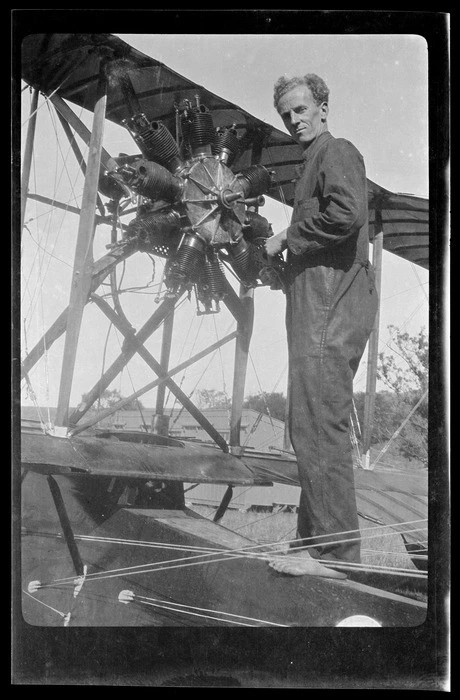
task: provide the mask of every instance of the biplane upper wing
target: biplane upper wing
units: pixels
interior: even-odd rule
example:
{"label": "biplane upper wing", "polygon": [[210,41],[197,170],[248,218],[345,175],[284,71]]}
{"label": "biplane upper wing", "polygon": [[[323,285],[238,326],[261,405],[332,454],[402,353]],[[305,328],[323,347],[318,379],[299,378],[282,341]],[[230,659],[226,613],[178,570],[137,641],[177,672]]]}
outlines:
{"label": "biplane upper wing", "polygon": [[[175,106],[186,99],[193,101],[198,92],[201,101],[212,113],[215,127],[234,125],[241,140],[241,150],[232,168],[240,170],[254,164],[261,164],[273,172],[274,185],[267,195],[292,207],[294,196],[294,182],[297,176],[296,167],[302,162],[301,151],[297,143],[287,134],[253,116],[240,107],[216,95],[194,82],[182,76],[158,61],[143,54],[111,34],[36,34],[25,37],[22,47],[22,77],[27,83],[48,95],[53,93],[83,108],[92,111],[96,102],[101,63],[105,63],[107,78],[107,118],[117,124],[137,112],[145,113],[149,120],[162,120],[168,128],[174,130]],[[368,179],[368,189],[371,239],[380,229],[384,232],[383,247],[401,257],[428,269],[429,217],[428,199],[409,195],[392,193]]]}

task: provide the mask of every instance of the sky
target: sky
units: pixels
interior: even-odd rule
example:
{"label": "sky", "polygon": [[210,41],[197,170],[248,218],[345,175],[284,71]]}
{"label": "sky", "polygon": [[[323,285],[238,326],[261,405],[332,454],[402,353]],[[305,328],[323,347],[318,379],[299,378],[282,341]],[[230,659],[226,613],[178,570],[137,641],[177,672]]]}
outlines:
{"label": "sky", "polygon": [[[425,40],[418,35],[226,35],[118,34],[124,41],[216,94],[238,104],[253,115],[283,130],[283,125],[272,104],[273,85],[280,75],[319,74],[330,87],[329,129],[333,135],[350,139],[364,156],[368,178],[390,190],[428,197],[428,52]],[[24,357],[69,301],[71,271],[78,218],[29,201],[22,247],[21,322],[22,344],[21,353]],[[275,391],[286,392],[287,351],[284,324],[285,301],[282,292],[259,288],[255,290],[255,318],[245,395]],[[390,324],[414,335],[428,326],[428,271],[384,251],[383,258],[379,350],[388,349]],[[37,130],[30,191],[79,204],[83,183],[55,118],[42,99],[37,117]],[[116,333],[110,329],[98,310],[89,305],[85,312],[70,404],[75,405],[120,351]],[[170,367],[174,366],[235,328],[232,318],[225,308],[217,315],[196,317],[193,300],[183,302],[176,314]],[[218,353],[175,377],[187,394],[202,387],[232,394],[233,342]],[[32,388],[20,394],[23,405],[56,406],[64,342],[61,337],[29,375]],[[123,308],[134,327],[139,328],[155,308],[156,286],[122,295]],[[154,379],[142,359],[135,358],[112,386],[127,395]],[[138,253],[126,264],[122,287],[145,287],[152,280],[152,261],[146,256]],[[106,122],[103,145],[110,154],[137,151],[127,131]],[[259,212],[270,221],[275,233],[288,225],[291,210],[268,198]],[[99,227],[94,244],[95,260],[105,253],[110,234],[107,227]],[[22,133],[25,140],[31,95],[27,89],[23,91]],[[355,390],[365,390],[367,358],[363,359],[355,381]],[[157,334],[146,344],[154,356],[159,358],[161,334]],[[155,392],[148,392],[141,400],[145,406],[155,406]],[[162,261],[157,259],[153,285],[160,281]],[[90,126],[92,115],[83,113],[80,117]]]}

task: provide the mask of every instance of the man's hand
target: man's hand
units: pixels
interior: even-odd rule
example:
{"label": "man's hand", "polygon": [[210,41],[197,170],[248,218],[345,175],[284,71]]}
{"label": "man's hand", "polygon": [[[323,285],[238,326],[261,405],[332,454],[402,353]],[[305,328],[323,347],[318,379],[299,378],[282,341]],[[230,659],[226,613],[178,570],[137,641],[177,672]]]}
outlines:
{"label": "man's hand", "polygon": [[287,228],[279,233],[266,239],[265,242],[265,250],[268,257],[272,257],[281,252],[287,247]]}

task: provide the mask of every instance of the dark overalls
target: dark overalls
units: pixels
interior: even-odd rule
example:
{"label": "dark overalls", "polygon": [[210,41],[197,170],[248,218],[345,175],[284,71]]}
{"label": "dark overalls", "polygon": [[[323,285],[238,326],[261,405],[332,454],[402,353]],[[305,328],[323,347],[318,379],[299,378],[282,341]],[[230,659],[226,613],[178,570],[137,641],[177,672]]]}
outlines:
{"label": "dark overalls", "polygon": [[[351,446],[348,429],[353,397],[353,380],[372,328],[378,304],[373,269],[368,260],[367,184],[363,157],[351,143],[343,139],[336,139],[327,131],[319,135],[306,150],[296,187],[293,217],[287,232],[288,255],[286,323],[289,355],[289,427],[291,441],[297,458],[301,488],[297,538],[309,538],[304,544],[313,544],[316,536],[329,535],[316,540],[317,544],[358,536],[358,526]],[[314,557],[360,562],[360,541],[319,547],[308,550]]]}

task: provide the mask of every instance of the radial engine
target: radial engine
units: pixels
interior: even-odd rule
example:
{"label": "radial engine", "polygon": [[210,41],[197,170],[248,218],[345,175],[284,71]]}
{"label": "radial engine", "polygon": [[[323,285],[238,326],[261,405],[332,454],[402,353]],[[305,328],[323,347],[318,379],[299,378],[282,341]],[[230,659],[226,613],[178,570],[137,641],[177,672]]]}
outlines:
{"label": "radial engine", "polygon": [[[260,270],[269,264],[265,255],[264,240],[273,234],[269,222],[255,210],[264,203],[263,195],[272,187],[271,174],[263,165],[254,165],[235,173],[230,167],[238,155],[241,143],[234,125],[215,129],[211,112],[195,97],[196,104],[186,101],[184,110],[176,109],[176,127],[181,135],[180,146],[162,121],[149,121],[145,114],[138,113],[123,122],[141,151],[141,155],[115,158],[116,167],[104,173],[99,184],[100,191],[116,201],[127,195],[136,199],[138,204],[136,216],[130,222],[124,235],[141,250],[167,258],[164,279],[167,295],[175,295],[180,288],[195,288],[197,300],[203,306],[199,313],[213,313],[219,310],[219,303],[225,295],[226,281],[223,266],[228,264],[241,282],[247,286],[256,286]],[[280,255],[275,264],[283,265]]]}

